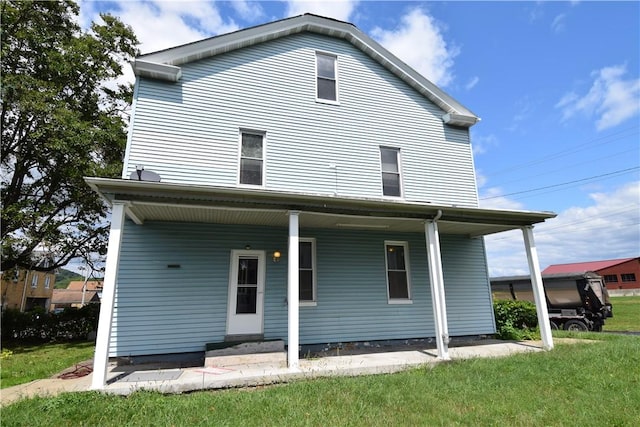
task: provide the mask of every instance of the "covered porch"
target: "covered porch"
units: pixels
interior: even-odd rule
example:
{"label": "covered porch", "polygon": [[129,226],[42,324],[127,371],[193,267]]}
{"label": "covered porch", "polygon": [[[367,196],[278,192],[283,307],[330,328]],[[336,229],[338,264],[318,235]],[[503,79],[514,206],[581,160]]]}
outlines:
{"label": "covered porch", "polygon": [[422,256],[426,259],[435,333],[436,357],[444,361],[451,357],[449,349],[449,327],[442,261],[441,236],[464,236],[468,238],[480,238],[485,235],[516,229],[522,229],[534,289],[544,349],[553,348],[532,228],[534,224],[555,216],[547,212],[522,212],[435,205],[402,201],[342,198],[336,196],[284,193],[265,190],[224,188],[111,179],[87,178],[89,185],[112,205],[112,220],[97,341],[92,388],[103,389],[106,385],[117,276],[125,217],[142,227],[147,222],[182,222],[279,227],[288,230],[288,245],[284,248],[274,248],[270,256],[278,250],[287,261],[287,370],[297,373],[301,368],[298,349],[300,340],[299,271],[299,255],[300,229],[328,229],[341,231],[366,230],[399,233],[421,233],[424,237],[425,248]]}

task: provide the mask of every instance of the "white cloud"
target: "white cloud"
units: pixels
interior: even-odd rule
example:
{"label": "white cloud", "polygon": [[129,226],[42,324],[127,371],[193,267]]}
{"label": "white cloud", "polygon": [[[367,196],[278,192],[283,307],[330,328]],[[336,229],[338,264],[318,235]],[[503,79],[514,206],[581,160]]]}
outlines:
{"label": "white cloud", "polygon": [[286,16],[295,16],[307,13],[311,13],[348,22],[359,1],[357,0],[319,0],[315,1],[299,0],[287,0]]}
{"label": "white cloud", "polygon": [[393,30],[388,30],[377,27],[373,29],[372,34],[382,45],[420,73],[437,85],[446,87],[453,79],[452,67],[454,63],[453,59],[459,54],[459,48],[447,46],[442,34],[443,29],[433,18],[417,7],[401,18],[401,24]]}
{"label": "white cloud", "polygon": [[[633,181],[608,193],[602,192],[589,194],[593,204],[585,207],[572,207],[558,214],[558,217],[535,227],[534,232],[541,270],[552,264],[611,259],[638,256],[640,252],[640,181]],[[528,274],[527,260],[521,232],[509,232],[486,237],[487,255],[491,276]]]}
{"label": "white cloud", "polygon": [[259,3],[255,1],[239,0],[233,0],[231,3],[232,8],[240,15],[243,20],[250,22],[254,22],[265,15],[264,11],[262,7]]}
{"label": "white cloud", "polygon": [[[104,4],[104,11],[119,17],[121,21],[132,27],[141,44],[140,48],[143,53],[147,53],[195,41],[218,34],[234,31],[240,28],[231,20],[224,20],[213,2],[176,0],[172,1],[163,1],[157,0],[142,2],[120,0]],[[86,13],[93,13],[94,16],[83,15],[82,20],[97,19],[97,12],[90,2],[81,2],[81,10],[86,9]]]}
{"label": "white cloud", "polygon": [[[480,196],[480,207],[484,209],[497,209],[520,210],[524,209],[524,205],[517,201],[513,200],[501,195],[504,191],[499,187],[490,187],[482,190],[482,194]],[[486,183],[486,178],[483,183]]]}
{"label": "white cloud", "polygon": [[552,20],[551,28],[553,32],[558,33],[564,31],[566,27],[565,25],[565,21],[566,15],[564,14],[560,14],[555,17],[553,21]]}
{"label": "white cloud", "polygon": [[498,145],[498,140],[496,136],[492,134],[488,135],[478,135],[472,134],[472,144],[473,154],[477,155],[485,153],[490,147],[494,147]]}
{"label": "white cloud", "polygon": [[573,92],[565,94],[556,105],[562,112],[564,121],[568,120],[578,114],[582,114],[589,118],[596,117],[596,130],[603,130],[617,125],[637,115],[640,110],[640,78],[623,79],[627,72],[626,65],[616,65],[618,66],[605,67],[592,73],[593,81],[591,88],[586,94],[581,96]]}
{"label": "white cloud", "polygon": [[465,86],[465,90],[469,90],[476,86],[479,81],[479,77],[477,76],[475,76],[469,80]]}

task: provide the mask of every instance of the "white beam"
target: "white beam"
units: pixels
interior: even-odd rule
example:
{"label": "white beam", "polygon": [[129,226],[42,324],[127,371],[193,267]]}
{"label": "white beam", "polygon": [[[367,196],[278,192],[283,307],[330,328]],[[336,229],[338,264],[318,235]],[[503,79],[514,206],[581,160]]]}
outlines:
{"label": "white beam", "polygon": [[554,347],[550,324],[548,314],[546,300],[536,247],[534,239],[532,226],[528,226],[522,228],[531,279],[539,326],[544,349],[550,350]]}
{"label": "white beam", "polygon": [[449,340],[443,274],[438,228],[436,221],[425,221],[425,232],[427,251],[429,270],[430,284],[434,317],[438,358],[449,361],[450,357],[448,347]]}
{"label": "white beam", "polygon": [[92,378],[91,389],[96,390],[102,389],[106,386],[106,382],[109,354],[109,349],[113,316],[116,284],[122,233],[125,215],[125,203],[115,201],[112,206],[111,222],[106,263],[101,302],[99,322],[97,334]]}
{"label": "white beam", "polygon": [[288,367],[291,369],[298,369],[299,363],[299,215],[300,211],[289,211],[289,233],[288,256]]}

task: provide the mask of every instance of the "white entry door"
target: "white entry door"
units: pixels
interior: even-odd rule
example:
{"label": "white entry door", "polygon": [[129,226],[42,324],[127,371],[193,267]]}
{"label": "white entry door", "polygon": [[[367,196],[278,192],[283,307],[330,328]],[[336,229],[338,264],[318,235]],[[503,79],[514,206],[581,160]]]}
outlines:
{"label": "white entry door", "polygon": [[228,308],[227,335],[238,335],[263,334],[263,327],[264,290],[265,282],[265,251],[245,250],[232,250],[231,257]]}

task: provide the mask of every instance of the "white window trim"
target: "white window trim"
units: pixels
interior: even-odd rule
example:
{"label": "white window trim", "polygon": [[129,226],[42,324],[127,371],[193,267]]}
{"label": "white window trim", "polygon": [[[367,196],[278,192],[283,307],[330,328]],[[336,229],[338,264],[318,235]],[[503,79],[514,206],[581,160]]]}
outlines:
{"label": "white window trim", "polygon": [[[384,241],[385,277],[387,297],[388,304],[413,304],[412,297],[411,275],[410,271],[409,252],[409,246],[407,241]],[[401,246],[404,248],[405,262],[405,269],[407,281],[408,299],[390,298],[389,291],[389,280],[388,271],[389,273],[387,254],[387,245],[397,246]]]}
{"label": "white window trim", "polygon": [[34,272],[32,273],[31,288],[37,288],[38,284],[38,274]]}
{"label": "white window trim", "polygon": [[51,279],[49,275],[45,275],[44,286],[45,289],[50,289],[50,287]]}
{"label": "white window trim", "polygon": [[311,242],[312,254],[312,288],[313,300],[309,301],[299,301],[299,307],[313,307],[317,306],[317,274],[316,251],[316,238],[299,238],[299,243],[307,242]]}
{"label": "white window trim", "polygon": [[[236,181],[238,187],[249,188],[265,188],[266,176],[266,167],[267,135],[266,131],[263,131],[246,128],[239,128],[239,136],[237,160],[237,177]],[[261,185],[245,184],[240,182],[241,172],[242,148],[242,134],[261,135],[263,144],[262,151],[262,170]]]}
{"label": "white window trim", "polygon": [[[405,194],[403,182],[402,155],[402,150],[398,147],[380,145],[378,152],[379,157],[380,179],[381,191],[382,197],[386,199],[397,200],[404,200],[404,194]],[[382,149],[386,149],[395,150],[397,153],[398,170],[400,191],[400,196],[390,196],[384,194],[384,189],[382,176],[383,172],[382,167]]]}
{"label": "white window trim", "polygon": [[[315,79],[314,85],[315,87],[315,99],[317,103],[321,103],[335,105],[340,105],[339,82],[339,76],[338,55],[329,52],[323,51],[315,51],[314,63],[315,67],[315,73],[314,71]],[[333,57],[335,59],[334,64],[334,68],[336,87],[336,101],[320,98],[318,96],[318,60],[318,55],[321,55]]]}

